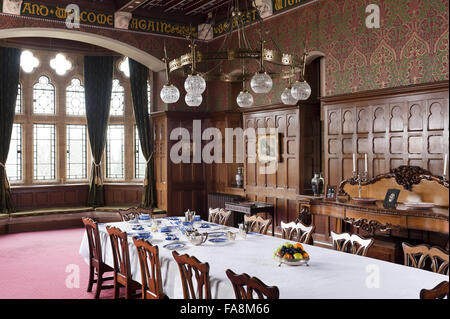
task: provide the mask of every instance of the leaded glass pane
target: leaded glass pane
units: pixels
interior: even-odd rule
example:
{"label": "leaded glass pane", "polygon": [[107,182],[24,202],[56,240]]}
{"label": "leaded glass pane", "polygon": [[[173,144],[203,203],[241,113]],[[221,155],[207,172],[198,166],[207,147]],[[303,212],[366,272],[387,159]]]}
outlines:
{"label": "leaded glass pane", "polygon": [[22,124],[14,123],[12,132],[11,139],[8,156],[6,163],[6,170],[9,181],[18,181],[22,180]]}
{"label": "leaded glass pane", "polygon": [[67,165],[66,173],[67,179],[87,179],[87,168],[86,161],[87,163],[86,136],[86,125],[67,125],[66,139],[67,155],[66,165]]}
{"label": "leaded glass pane", "polygon": [[55,180],[56,176],[55,163],[55,124],[34,124],[34,151],[33,149],[34,157],[34,180]]}
{"label": "leaded glass pane", "polygon": [[124,89],[120,84],[119,80],[115,79],[113,81],[111,99],[110,115],[115,116],[122,116],[124,113],[124,102],[125,98]]}
{"label": "leaded glass pane", "polygon": [[124,179],[125,172],[124,165],[124,125],[109,125],[107,133],[106,156],[106,177],[110,179]]}
{"label": "leaded glass pane", "polygon": [[49,78],[45,76],[40,76],[38,83],[35,84],[33,90],[33,112],[37,114],[55,114],[55,88],[50,82]]}
{"label": "leaded glass pane", "polygon": [[144,156],[143,155],[138,130],[136,125],[135,127],[135,178],[138,179],[144,179],[145,177],[146,161]]}
{"label": "leaded glass pane", "polygon": [[81,116],[85,115],[85,92],[80,80],[74,77],[71,82],[71,83],[66,89],[66,113],[69,115]]}

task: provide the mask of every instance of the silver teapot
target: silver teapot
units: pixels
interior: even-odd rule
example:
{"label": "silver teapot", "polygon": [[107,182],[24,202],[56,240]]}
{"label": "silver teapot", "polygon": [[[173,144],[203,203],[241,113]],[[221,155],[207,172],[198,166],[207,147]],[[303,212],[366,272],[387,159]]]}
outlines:
{"label": "silver teapot", "polygon": [[202,244],[206,241],[208,237],[208,233],[199,233],[198,231],[194,231],[187,234],[187,237],[188,239],[192,244],[197,246]]}

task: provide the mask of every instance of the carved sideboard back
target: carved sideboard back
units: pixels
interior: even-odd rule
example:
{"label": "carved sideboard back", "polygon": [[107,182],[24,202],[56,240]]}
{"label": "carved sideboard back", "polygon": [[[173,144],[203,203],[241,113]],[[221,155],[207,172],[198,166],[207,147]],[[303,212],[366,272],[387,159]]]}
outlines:
{"label": "carved sideboard back", "polygon": [[[428,171],[422,169],[416,166],[401,166],[388,173],[377,176],[361,186],[361,197],[375,198],[379,200],[384,200],[386,193],[388,189],[399,189],[400,193],[398,202],[431,202],[438,206],[449,207],[449,188],[448,183],[444,182],[440,177],[434,176]],[[352,197],[358,197],[358,186],[353,179],[349,179],[342,182],[340,186],[341,193],[345,193]]]}

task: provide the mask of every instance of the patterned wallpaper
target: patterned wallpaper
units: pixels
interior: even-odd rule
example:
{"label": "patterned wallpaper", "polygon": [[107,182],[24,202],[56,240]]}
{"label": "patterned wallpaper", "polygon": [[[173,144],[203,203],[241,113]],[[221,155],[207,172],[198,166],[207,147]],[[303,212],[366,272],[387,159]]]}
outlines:
{"label": "patterned wallpaper", "polygon": [[[325,56],[325,92],[327,96],[415,84],[449,80],[449,29],[448,0],[322,0],[270,19],[266,23],[266,28],[279,47],[288,52],[302,53],[305,41],[308,51],[321,51]],[[272,92],[264,96],[255,96],[256,105],[267,105],[280,103],[280,95],[286,84],[276,81]],[[373,3],[380,7],[380,29],[370,29],[365,26],[366,6]],[[223,101],[229,101],[227,93],[222,90],[215,93],[217,102],[213,105],[208,105],[210,109],[230,108]],[[210,43],[208,47],[212,50],[220,46],[223,37]],[[247,34],[255,34],[258,26],[251,26]]]}
{"label": "patterned wallpaper", "polygon": [[[309,51],[321,51],[325,56],[325,94],[329,96],[385,88],[449,80],[449,19],[448,10],[449,0],[321,0],[274,17],[266,22],[266,28],[279,47],[288,52],[302,54],[305,42]],[[83,27],[79,31],[91,32],[117,39],[143,50],[159,58],[163,56],[163,38],[159,36],[114,30]],[[219,83],[210,83],[205,101],[209,110],[231,109],[235,103],[236,86]],[[0,16],[0,29],[23,27],[54,27],[65,28],[64,24],[50,21],[42,21],[4,16]],[[285,81],[275,81],[273,90],[267,95],[255,95],[255,105],[281,104],[280,95],[286,85]],[[373,3],[380,6],[380,29],[369,29],[365,26],[366,6]],[[187,52],[186,40],[165,37],[171,59]],[[223,37],[208,43],[208,50],[214,50],[221,46]],[[255,25],[248,28],[247,35],[256,35],[259,28]],[[187,108],[183,100],[173,107],[177,109]],[[223,67],[228,71],[240,68],[236,64]],[[178,83],[182,83],[182,79],[173,79]],[[256,39],[252,39],[253,46],[256,46]],[[275,47],[269,42],[269,47]],[[181,85],[179,91],[184,91]]]}

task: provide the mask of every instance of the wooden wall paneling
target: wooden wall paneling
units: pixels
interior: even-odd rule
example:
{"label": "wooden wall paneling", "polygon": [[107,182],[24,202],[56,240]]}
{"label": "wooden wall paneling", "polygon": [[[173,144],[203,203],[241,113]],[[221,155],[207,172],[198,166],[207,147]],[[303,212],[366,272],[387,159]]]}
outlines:
{"label": "wooden wall paneling", "polygon": [[[358,170],[364,170],[363,154],[368,153],[368,164],[369,178],[378,175],[405,164],[420,166],[437,175],[442,175],[444,154],[448,153],[449,143],[449,103],[448,82],[441,82],[432,84],[374,91],[342,96],[322,98],[322,117],[324,121],[324,135],[323,142],[326,184],[337,185],[343,180],[352,177],[352,153],[358,153],[360,157],[357,163]],[[327,232],[334,227],[332,222],[317,216],[314,220],[316,227],[316,233]],[[326,239],[328,235],[323,234],[315,237]]]}

